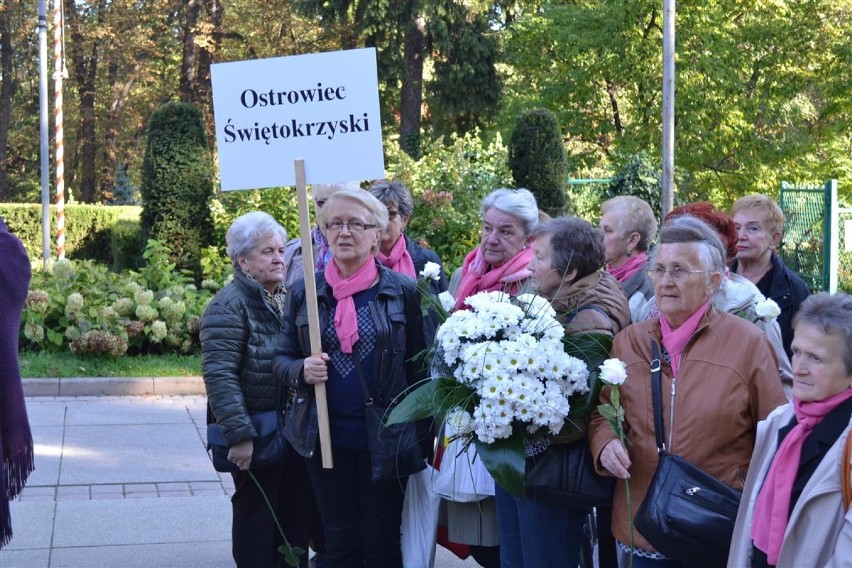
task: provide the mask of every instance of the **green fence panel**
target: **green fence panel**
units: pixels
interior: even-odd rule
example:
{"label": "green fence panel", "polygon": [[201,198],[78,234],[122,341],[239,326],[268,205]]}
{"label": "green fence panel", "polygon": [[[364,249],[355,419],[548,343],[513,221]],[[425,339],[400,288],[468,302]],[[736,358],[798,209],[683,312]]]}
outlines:
{"label": "green fence panel", "polygon": [[808,285],[813,293],[829,289],[830,244],[832,236],[831,227],[832,188],[836,181],[829,181],[822,185],[795,185],[785,182],[781,183],[780,205],[785,216],[784,235],[779,249],[779,253],[787,266],[799,274]]}

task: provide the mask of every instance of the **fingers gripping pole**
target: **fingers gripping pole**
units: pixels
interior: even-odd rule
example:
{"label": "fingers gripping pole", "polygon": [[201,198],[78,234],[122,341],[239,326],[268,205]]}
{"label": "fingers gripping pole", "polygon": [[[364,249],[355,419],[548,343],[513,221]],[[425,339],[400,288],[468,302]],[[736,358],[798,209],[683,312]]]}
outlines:
{"label": "fingers gripping pole", "polygon": [[[306,186],[305,168],[303,159],[294,161],[300,224],[300,234],[304,266],[304,274],[311,354],[319,356],[322,352],[321,337],[320,333],[316,289],[315,267],[311,234],[311,226]],[[314,384],[315,391],[322,463],[324,468],[329,469],[333,467],[326,391],[325,382]]]}

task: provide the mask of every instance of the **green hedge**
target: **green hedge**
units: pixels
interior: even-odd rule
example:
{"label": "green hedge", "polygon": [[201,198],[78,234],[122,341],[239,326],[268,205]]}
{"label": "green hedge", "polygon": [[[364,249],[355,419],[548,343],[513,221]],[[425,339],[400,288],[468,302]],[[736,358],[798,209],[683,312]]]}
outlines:
{"label": "green hedge", "polygon": [[[80,260],[89,259],[98,261],[115,269],[140,268],[143,245],[139,235],[139,219],[141,207],[135,206],[71,205],[65,205],[66,258]],[[43,258],[41,211],[41,204],[0,204],[0,212],[11,232],[21,239],[32,261]],[[56,206],[50,206],[50,222],[51,258],[56,259]]]}

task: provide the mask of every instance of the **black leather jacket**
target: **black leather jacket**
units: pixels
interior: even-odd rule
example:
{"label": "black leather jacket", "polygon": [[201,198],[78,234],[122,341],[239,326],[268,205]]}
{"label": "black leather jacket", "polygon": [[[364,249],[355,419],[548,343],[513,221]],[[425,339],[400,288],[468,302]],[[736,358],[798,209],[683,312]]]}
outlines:
{"label": "black leather jacket", "polygon": [[[390,407],[405,389],[426,376],[423,367],[410,359],[425,349],[424,325],[420,304],[420,295],[413,280],[388,269],[377,262],[380,278],[379,287],[372,312],[379,333],[374,364],[372,387],[374,403],[379,407]],[[273,360],[273,374],[287,383],[296,392],[288,412],[286,432],[288,439],[297,452],[305,457],[313,457],[317,444],[318,425],[313,387],[306,384],[303,379],[304,359],[311,354],[304,280],[296,282],[288,294],[283,321],[281,342]],[[316,273],[316,282],[320,329],[324,329],[331,315],[332,290],[321,273]]]}
{"label": "black leather jacket", "polygon": [[202,351],[202,373],[207,393],[209,407],[218,422],[229,447],[257,435],[247,413],[274,409],[279,406],[279,393],[286,392],[286,385],[281,384],[272,374],[272,360],[279,337],[281,323],[278,314],[266,304],[261,286],[237,269],[231,282],[218,292],[205,309],[200,322],[200,336]]}

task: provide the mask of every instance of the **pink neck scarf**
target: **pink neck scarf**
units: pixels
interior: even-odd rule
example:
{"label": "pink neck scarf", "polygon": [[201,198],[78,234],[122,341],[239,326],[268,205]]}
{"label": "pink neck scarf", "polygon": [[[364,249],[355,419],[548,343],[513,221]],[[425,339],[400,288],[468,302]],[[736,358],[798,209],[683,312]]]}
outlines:
{"label": "pink neck scarf", "polygon": [[352,353],[354,344],[359,338],[358,332],[357,313],[352,295],[368,289],[376,279],[378,275],[378,270],[372,254],[363,266],[347,279],[342,276],[339,269],[334,261],[328,263],[324,271],[325,279],[332,288],[334,298],[338,301],[334,318],[334,324],[341,346],[341,350],[345,353]]}
{"label": "pink neck scarf", "polygon": [[394,271],[411,277],[416,279],[416,274],[413,261],[407,249],[405,237],[400,235],[389,254],[390,255],[386,255],[379,250],[377,257],[382,264]]}
{"label": "pink neck scarf", "polygon": [[792,488],[800,463],[803,444],[814,427],[818,425],[828,413],[852,396],[852,387],[821,401],[807,402],[793,401],[794,410],[798,422],[786,436],[776,451],[762,488],[759,493],[754,510],[751,537],[756,547],[766,553],[769,565],[776,565],[789,518]]}
{"label": "pink neck scarf", "polygon": [[461,280],[456,295],[457,299],[455,309],[462,309],[466,304],[466,299],[479,292],[508,289],[516,292],[520,287],[520,283],[531,275],[528,265],[534,254],[532,248],[524,248],[500,267],[491,269],[483,257],[480,246],[467,255],[463,263]]}
{"label": "pink neck scarf", "polygon": [[662,342],[671,359],[671,364],[674,377],[678,376],[680,362],[683,350],[688,340],[697,329],[700,322],[708,308],[710,302],[709,300],[700,307],[681,325],[675,330],[661,312],[660,317]]}
{"label": "pink neck scarf", "polygon": [[648,258],[645,252],[638,253],[638,255],[631,257],[618,268],[614,268],[609,265],[606,266],[606,271],[610,273],[619,283],[623,283],[625,281],[638,271],[644,264]]}

